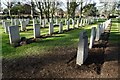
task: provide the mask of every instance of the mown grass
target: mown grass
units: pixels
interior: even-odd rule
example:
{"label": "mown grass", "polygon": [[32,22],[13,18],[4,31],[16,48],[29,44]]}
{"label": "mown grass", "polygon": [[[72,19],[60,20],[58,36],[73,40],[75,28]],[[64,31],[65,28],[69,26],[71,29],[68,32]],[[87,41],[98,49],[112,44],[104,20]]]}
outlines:
{"label": "mown grass", "polygon": [[[0,31],[1,31],[0,35],[2,35],[2,54],[3,58],[18,58],[23,56],[32,55],[43,55],[55,48],[62,48],[71,47],[75,48],[73,47],[77,48],[79,37],[79,33],[83,30],[87,30],[88,37],[90,38],[91,27],[93,26],[97,27],[97,24],[92,24],[94,25],[89,25],[82,28],[75,29],[68,32],[67,32],[60,34],[55,34],[55,35],[51,37],[45,38],[44,39],[42,38],[38,41],[37,42],[33,42],[33,43],[22,46],[16,48],[12,47],[9,43],[9,38],[8,34],[4,33],[4,29],[3,29],[1,24],[0,26]],[[30,31],[20,32],[20,36],[23,37],[29,38],[33,37],[33,30],[28,30]],[[48,28],[41,28],[41,35],[48,34]],[[58,26],[54,28],[54,30],[55,32],[59,30],[59,27]],[[27,26],[28,29],[32,29],[32,26]],[[64,27],[63,29],[65,30],[66,29],[66,25],[62,26]],[[72,28],[72,25],[69,27]]]}
{"label": "mown grass", "polygon": [[120,25],[119,20],[120,19],[113,19],[112,22],[112,26],[110,35],[109,40],[110,42],[120,44],[119,40],[120,42],[120,29],[119,31],[120,28],[119,23]]}

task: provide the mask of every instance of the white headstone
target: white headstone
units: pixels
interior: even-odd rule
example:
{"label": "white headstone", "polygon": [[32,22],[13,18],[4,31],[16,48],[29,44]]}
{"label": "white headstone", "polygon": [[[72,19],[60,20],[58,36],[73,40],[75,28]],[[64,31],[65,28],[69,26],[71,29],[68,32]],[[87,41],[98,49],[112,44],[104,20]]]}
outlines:
{"label": "white headstone", "polygon": [[43,19],[42,22],[42,27],[45,27],[45,19]]}
{"label": "white headstone", "polygon": [[77,29],[79,26],[79,18],[77,21]]}
{"label": "white headstone", "polygon": [[76,64],[80,65],[81,66],[87,58],[88,56],[88,38],[87,33],[88,32],[84,31],[80,33],[80,37],[78,45],[77,55]]}
{"label": "white headstone", "polygon": [[19,19],[20,24],[23,20],[24,19]]}
{"label": "white headstone", "polygon": [[49,23],[48,22],[48,19],[45,19],[45,24]]}
{"label": "white headstone", "polygon": [[104,33],[104,27],[102,23],[100,27],[101,27],[101,33]]}
{"label": "white headstone", "polygon": [[56,17],[56,25],[58,25],[58,19]]}
{"label": "white headstone", "polygon": [[67,25],[67,19],[65,19],[65,25]]}
{"label": "white headstone", "polygon": [[15,23],[14,19],[11,18],[11,25],[15,25]]}
{"label": "white headstone", "polygon": [[95,41],[98,41],[99,40],[101,35],[101,31],[99,30],[101,30],[100,25],[101,24],[99,24],[96,31],[96,37]]}
{"label": "white headstone", "polygon": [[18,26],[19,26],[19,20],[18,19],[14,19],[15,21],[15,25]]}
{"label": "white headstone", "polygon": [[34,38],[36,38],[40,37],[40,24],[35,24],[34,29]]}
{"label": "white headstone", "polygon": [[67,20],[67,30],[69,30],[70,26],[70,22],[71,21]]}
{"label": "white headstone", "polygon": [[37,24],[37,21],[34,17],[33,20],[33,24]]}
{"label": "white headstone", "polygon": [[3,20],[1,20],[2,24],[2,27],[5,28],[5,21]]}
{"label": "white headstone", "polygon": [[62,33],[63,31],[63,26],[62,21],[60,21],[59,28],[59,33]]}
{"label": "white headstone", "polygon": [[86,18],[86,23],[84,24],[88,25],[88,20]]}
{"label": "white headstone", "polygon": [[10,26],[10,22],[4,22],[4,25],[5,33],[8,33],[8,27]]}
{"label": "white headstone", "polygon": [[27,30],[26,29],[26,25],[25,21],[21,21],[21,31]]}
{"label": "white headstone", "polygon": [[96,35],[96,27],[92,27],[91,31],[91,35],[90,40],[89,49],[91,49],[94,44],[95,39]]}
{"label": "white headstone", "polygon": [[10,44],[15,43],[20,41],[20,37],[19,30],[18,26],[12,26],[8,27],[9,32],[9,36]]}
{"label": "white headstone", "polygon": [[35,24],[37,24],[36,20],[33,18],[33,29],[35,26]]}
{"label": "white headstone", "polygon": [[53,22],[50,22],[49,27],[49,34],[51,34],[55,31],[54,30]]}
{"label": "white headstone", "polygon": [[75,25],[75,22],[72,18],[72,26],[74,29]]}
{"label": "white headstone", "polygon": [[51,18],[49,18],[49,22],[52,22]]}

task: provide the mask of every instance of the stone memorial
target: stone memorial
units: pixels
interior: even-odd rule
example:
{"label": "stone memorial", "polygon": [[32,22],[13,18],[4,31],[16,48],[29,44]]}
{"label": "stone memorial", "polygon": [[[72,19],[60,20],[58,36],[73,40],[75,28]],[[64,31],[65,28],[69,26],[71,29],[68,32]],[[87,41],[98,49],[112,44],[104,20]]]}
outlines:
{"label": "stone memorial", "polygon": [[63,31],[63,26],[62,21],[60,21],[59,28],[59,33],[62,33]]}
{"label": "stone memorial", "polygon": [[16,43],[20,41],[20,37],[19,30],[18,26],[10,26],[9,28],[8,26],[9,36],[10,44]]}
{"label": "stone memorial", "polygon": [[51,35],[54,31],[54,29],[53,22],[50,22],[49,27],[49,34]]}
{"label": "stone memorial", "polygon": [[56,17],[56,25],[58,25],[58,19]]}
{"label": "stone memorial", "polygon": [[14,19],[15,21],[15,25],[18,26],[19,26],[19,20],[18,19]]}
{"label": "stone memorial", "polygon": [[82,31],[80,34],[80,36],[78,46],[77,55],[76,64],[81,66],[85,61],[87,59],[88,55],[88,39],[87,32],[86,31]]}
{"label": "stone memorial", "polygon": [[72,18],[72,27],[74,30],[75,24],[75,22]]}
{"label": "stone memorial", "polygon": [[36,38],[40,37],[40,24],[35,24],[34,29],[34,38]]}
{"label": "stone memorial", "polygon": [[14,19],[11,18],[11,25],[15,25]]}
{"label": "stone memorial", "polygon": [[81,25],[85,26],[85,19],[83,19],[83,24]]}
{"label": "stone memorial", "polygon": [[45,27],[45,19],[43,19],[42,22],[42,27]]}
{"label": "stone memorial", "polygon": [[4,27],[5,33],[8,33],[8,27],[10,26],[10,22],[4,22]]}
{"label": "stone memorial", "polygon": [[88,25],[88,20],[86,18],[86,23],[84,24]]}
{"label": "stone memorial", "polygon": [[67,20],[67,30],[69,30],[70,26],[70,22],[71,21]]}
{"label": "stone memorial", "polygon": [[104,29],[103,24],[100,25],[101,33],[101,34],[104,33]]}
{"label": "stone memorial", "polygon": [[99,24],[96,31],[96,36],[95,41],[99,41],[101,34],[101,30],[100,32],[101,28],[100,30],[100,24]]}
{"label": "stone memorial", "polygon": [[65,19],[65,25],[67,25],[67,19]]}
{"label": "stone memorial", "polygon": [[91,49],[94,44],[95,39],[96,35],[96,27],[92,27],[91,31],[91,35],[90,40],[89,49]]}
{"label": "stone memorial", "polygon": [[21,31],[25,31],[26,29],[26,25],[25,21],[21,21]]}

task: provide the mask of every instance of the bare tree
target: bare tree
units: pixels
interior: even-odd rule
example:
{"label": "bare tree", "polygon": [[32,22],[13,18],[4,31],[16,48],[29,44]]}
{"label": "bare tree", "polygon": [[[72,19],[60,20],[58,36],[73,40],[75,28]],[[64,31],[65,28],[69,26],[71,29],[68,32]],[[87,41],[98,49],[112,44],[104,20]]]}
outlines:
{"label": "bare tree", "polygon": [[9,16],[11,16],[11,9],[15,3],[16,2],[13,2],[9,0],[5,0],[5,4],[3,1],[3,3],[8,9]]}

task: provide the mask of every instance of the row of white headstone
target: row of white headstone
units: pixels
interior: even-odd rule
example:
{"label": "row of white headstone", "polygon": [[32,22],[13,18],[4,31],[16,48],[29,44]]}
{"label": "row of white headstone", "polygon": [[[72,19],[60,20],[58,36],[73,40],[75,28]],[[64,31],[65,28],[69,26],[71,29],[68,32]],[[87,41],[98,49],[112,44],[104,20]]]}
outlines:
{"label": "row of white headstone", "polygon": [[[82,31],[81,33],[80,31],[79,43],[78,44],[78,48],[77,55],[76,64],[81,66],[85,61],[87,59],[88,55],[88,39],[87,32],[86,31]],[[92,27],[91,31],[91,35],[90,40],[89,49],[91,49],[94,44],[94,41],[96,41],[100,40],[100,37],[103,32],[104,34],[104,32],[108,27],[110,23],[111,25],[111,19],[110,19],[106,21],[101,24],[98,25],[97,30],[96,27]]]}
{"label": "row of white headstone", "polygon": [[11,26],[17,26],[21,25],[21,31],[24,31],[26,29],[26,25],[28,25],[30,20],[31,19],[11,19],[11,23],[8,21],[2,20],[2,24],[6,34],[7,32],[8,34],[8,27]]}
{"label": "row of white headstone", "polygon": [[[11,44],[19,41],[20,39],[19,31],[19,27],[18,27],[21,23],[21,31],[22,31],[26,30],[26,26],[29,24],[30,20],[29,18],[27,19],[11,19],[11,23],[7,21],[2,20],[3,28],[5,29],[5,33],[9,33],[10,37],[10,42]],[[40,29],[41,25],[35,20],[37,19],[33,19],[33,27],[34,33],[33,31],[34,35],[34,38],[40,37]],[[54,33],[54,27],[53,22],[50,22],[49,25],[49,33],[50,35]],[[62,19],[59,24],[59,33],[62,33],[63,31],[63,24]],[[71,29],[70,28],[70,20],[68,20],[67,23],[67,30]],[[74,29],[75,27],[75,20],[72,20],[72,23]],[[89,20],[88,22],[86,18],[85,22],[86,20],[86,24],[89,22]],[[83,21],[82,19],[81,21]],[[13,35],[15,36],[12,36]]]}
{"label": "row of white headstone", "polygon": [[[25,19],[11,19],[11,23],[8,21],[2,20],[2,24],[4,29],[5,29],[5,33],[8,33],[8,27],[11,26],[17,26],[21,25],[21,31],[25,31],[26,30],[26,26],[29,24],[30,20],[29,18]],[[88,25],[94,21],[94,19],[81,19],[80,24],[78,18],[76,22],[76,20],[71,19],[69,20],[65,19],[65,23],[67,26],[67,30],[71,29],[69,28],[70,26],[70,20],[72,20],[72,27],[75,28],[75,23],[77,22],[77,27],[76,25],[77,29],[79,26],[83,26]],[[36,20],[34,17],[33,22],[33,29],[35,24],[40,24],[41,20],[42,19],[37,18]],[[42,26],[40,27],[45,27],[47,22],[47,19],[43,19],[45,20],[42,20]],[[56,25],[60,25],[58,23],[58,19],[56,17]],[[51,19],[51,23],[50,21],[51,27],[53,23]],[[61,19],[60,23],[63,24],[61,23],[62,21]],[[54,27],[54,26],[53,25],[53,27]],[[61,27],[61,29],[62,29],[62,28]],[[52,30],[52,29],[51,28],[51,30]],[[60,32],[61,32],[61,31],[60,30]]]}

